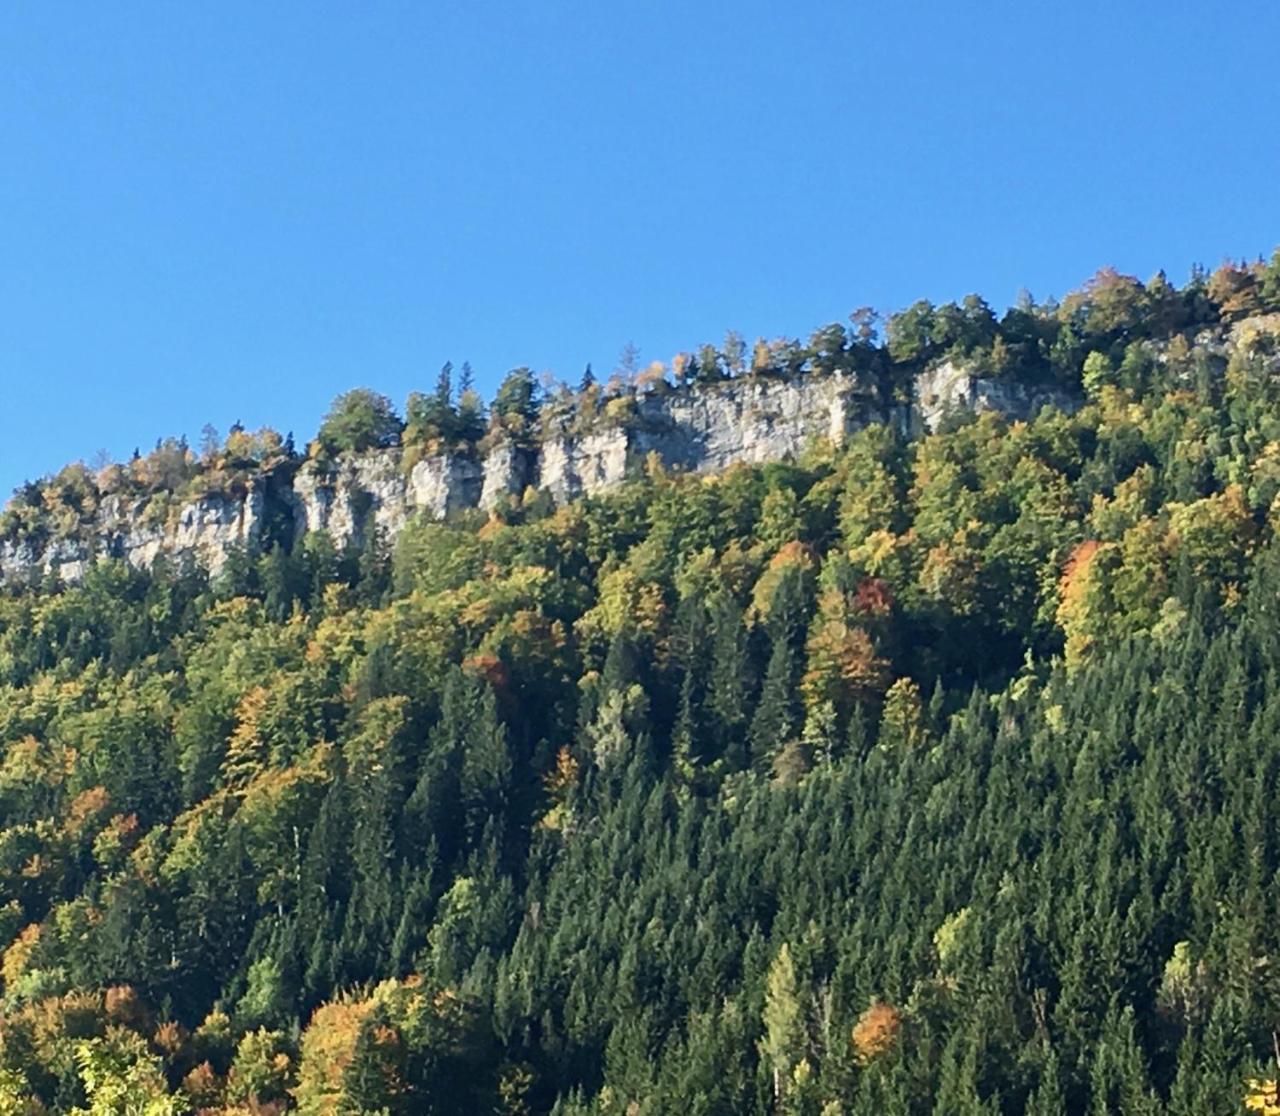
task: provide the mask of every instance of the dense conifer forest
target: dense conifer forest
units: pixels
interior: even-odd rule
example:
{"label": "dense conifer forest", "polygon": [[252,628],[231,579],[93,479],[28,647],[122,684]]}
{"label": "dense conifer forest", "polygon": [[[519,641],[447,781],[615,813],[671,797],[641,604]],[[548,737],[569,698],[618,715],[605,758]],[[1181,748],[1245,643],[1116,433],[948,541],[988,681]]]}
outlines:
{"label": "dense conifer forest", "polygon": [[[338,549],[320,533],[207,569],[160,560],[146,570],[103,559],[73,585],[38,577],[0,587],[0,1113],[766,1114],[1229,1114],[1267,1105],[1280,998],[1280,252],[1272,261],[1144,283],[1108,271],[1060,302],[1023,301],[998,317],[979,299],[823,328],[807,343],[707,346],[674,363],[683,380],[863,370],[889,398],[913,374],[945,357],[995,376],[1058,383],[1081,402],[1022,421],[957,412],[929,434],[872,424],[837,446],[816,439],[803,458],[694,478],[654,466],[623,488],[556,507],[536,496]],[[342,455],[379,442],[436,443],[531,431],[553,396],[522,374],[487,408],[448,382],[410,403],[404,424],[369,392],[342,401],[309,452]],[[0,530],[34,533],[78,516],[73,477],[30,485],[14,498]],[[116,470],[186,484],[201,471],[196,453],[171,444]],[[203,449],[207,468],[284,451],[282,438],[238,432]],[[585,378],[574,405],[608,406],[647,386],[625,368],[609,387]]]}

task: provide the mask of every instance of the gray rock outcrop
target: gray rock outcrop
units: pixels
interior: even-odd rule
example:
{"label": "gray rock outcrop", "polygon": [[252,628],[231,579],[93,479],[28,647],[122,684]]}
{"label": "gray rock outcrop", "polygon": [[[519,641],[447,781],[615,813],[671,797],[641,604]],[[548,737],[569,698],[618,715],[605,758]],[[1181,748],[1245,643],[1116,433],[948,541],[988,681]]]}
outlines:
{"label": "gray rock outcrop", "polygon": [[108,495],[74,537],[0,542],[0,577],[15,578],[51,573],[73,582],[100,556],[121,558],[147,568],[161,556],[198,561],[216,573],[236,547],[251,551],[313,531],[326,531],[337,546],[363,542],[375,531],[392,541],[413,515],[439,519],[469,508],[492,509],[532,488],[545,490],[557,504],[603,491],[636,474],[651,454],[675,472],[716,473],[738,463],[759,463],[795,459],[811,444],[825,439],[837,444],[871,421],[898,422],[913,433],[933,430],[950,412],[995,410],[1022,418],[1049,404],[1069,409],[1074,401],[1061,393],[987,379],[945,362],[918,376],[910,413],[888,413],[879,407],[872,386],[845,374],[789,379],[754,377],[637,397],[625,417],[584,431],[553,430],[535,447],[500,441],[481,457],[452,453],[408,459],[399,447],[343,457],[332,463],[302,462],[283,478],[257,478],[242,494],[218,493],[195,498],[160,515],[145,501],[131,503]]}
{"label": "gray rock outcrop", "polygon": [[1021,383],[981,376],[950,361],[944,361],[917,375],[914,387],[915,404],[911,418],[911,431],[916,434],[936,431],[947,417],[957,413],[994,411],[1017,417],[1030,417],[1047,405],[1070,411],[1079,405],[1079,400],[1054,387]]}

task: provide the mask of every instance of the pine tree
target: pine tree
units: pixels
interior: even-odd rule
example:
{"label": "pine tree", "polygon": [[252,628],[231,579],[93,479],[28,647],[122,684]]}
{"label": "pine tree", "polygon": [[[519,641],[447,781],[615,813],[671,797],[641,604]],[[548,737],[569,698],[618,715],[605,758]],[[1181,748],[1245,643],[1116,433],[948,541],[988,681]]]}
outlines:
{"label": "pine tree", "polygon": [[745,746],[746,711],[753,692],[748,633],[743,622],[743,613],[731,596],[722,592],[711,602],[711,659],[706,706],[711,721],[716,752],[725,756],[731,768],[740,770],[746,763]]}
{"label": "pine tree", "polygon": [[710,661],[709,650],[708,613],[702,601],[689,596],[682,601],[677,612],[675,648],[676,669],[680,677],[675,721],[672,732],[673,751],[686,778],[693,777],[694,771],[712,760],[714,743],[706,722],[705,705]]}
{"label": "pine tree", "polygon": [[801,726],[797,690],[799,656],[797,644],[803,631],[805,605],[803,575],[800,567],[792,565],[785,568],[771,599],[766,624],[772,646],[756,711],[751,724],[750,735],[752,763],[759,770],[768,770],[775,756],[798,732]]}
{"label": "pine tree", "polygon": [[1040,1070],[1039,1081],[1029,1097],[1026,1109],[1028,1116],[1066,1116],[1067,1111],[1066,1102],[1063,1092],[1058,1061],[1055,1053],[1051,1048]]}
{"label": "pine tree", "polygon": [[768,771],[774,758],[791,739],[791,735],[797,727],[798,716],[795,695],[796,655],[787,639],[774,639],[757,707],[750,727],[750,740],[752,763],[757,770]]}
{"label": "pine tree", "polygon": [[413,963],[415,952],[425,944],[436,889],[435,878],[436,854],[432,845],[420,863],[404,867],[401,889],[404,897],[401,913],[391,947],[389,964],[393,974],[403,976]]}
{"label": "pine tree", "polygon": [[268,617],[277,622],[282,622],[288,617],[295,599],[294,573],[290,559],[280,544],[276,543],[259,562],[259,583],[262,587],[264,610]]}
{"label": "pine tree", "polygon": [[472,713],[465,728],[460,783],[461,798],[470,837],[473,844],[486,826],[493,823],[501,830],[509,815],[513,790],[513,764],[506,729],[499,720],[496,701],[492,688],[478,679],[468,679],[471,692],[467,700]]}
{"label": "pine tree", "polygon": [[630,686],[641,683],[643,679],[643,662],[637,638],[629,627],[625,626],[617,631],[611,639],[602,670],[600,684],[602,693],[625,692]]}

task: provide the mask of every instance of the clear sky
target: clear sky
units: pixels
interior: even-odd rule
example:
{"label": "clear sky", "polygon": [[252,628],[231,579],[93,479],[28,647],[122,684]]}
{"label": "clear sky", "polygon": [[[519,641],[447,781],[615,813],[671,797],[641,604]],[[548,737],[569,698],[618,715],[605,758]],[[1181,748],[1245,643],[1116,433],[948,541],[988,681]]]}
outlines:
{"label": "clear sky", "polygon": [[1272,0],[1039,2],[586,0],[316,3],[69,3],[15,0],[0,24],[0,500],[16,483],[104,449],[119,458],[163,435],[265,423],[307,438],[337,391],[368,384],[402,402],[409,389],[431,385],[442,361],[470,359],[486,392],[520,363],[576,380],[586,361],[607,372],[628,340],[647,362],[737,329],[749,337],[804,334],[864,303],[891,310],[922,296],[942,300],[977,290],[1001,308],[1024,286],[1040,297],[1076,286],[1103,263],[1147,277],[1162,265],[1179,280],[1193,263],[1269,253],[1280,239],[1279,6]]}

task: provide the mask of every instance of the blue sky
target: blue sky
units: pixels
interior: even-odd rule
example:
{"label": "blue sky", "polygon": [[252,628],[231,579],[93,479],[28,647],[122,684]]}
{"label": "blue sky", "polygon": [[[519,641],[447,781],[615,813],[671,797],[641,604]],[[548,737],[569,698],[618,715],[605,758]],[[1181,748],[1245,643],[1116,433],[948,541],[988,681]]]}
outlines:
{"label": "blue sky", "polygon": [[0,48],[0,498],[21,481],[102,449],[119,458],[166,435],[241,421],[310,435],[336,392],[367,384],[396,399],[433,381],[442,361],[470,359],[485,390],[519,363],[576,379],[587,360],[607,371],[629,340],[650,360],[725,334],[802,334],[865,303],[892,310],[922,296],[942,300],[977,290],[1001,307],[1024,285],[1038,296],[1066,291],[1105,263],[1146,277],[1162,266],[1180,280],[1192,263],[1268,253],[1280,240],[1280,89],[1274,66],[1280,10],[1273,2],[922,2],[592,2],[88,4],[31,0],[6,7]]}

